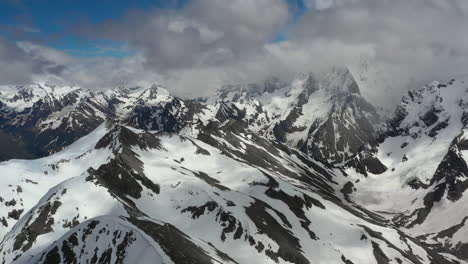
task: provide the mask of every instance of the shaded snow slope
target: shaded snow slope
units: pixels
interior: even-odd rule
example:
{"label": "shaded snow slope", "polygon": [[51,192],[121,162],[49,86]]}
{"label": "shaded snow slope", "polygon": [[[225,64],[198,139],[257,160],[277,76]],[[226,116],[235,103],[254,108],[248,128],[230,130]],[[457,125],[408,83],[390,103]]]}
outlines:
{"label": "shaded snow slope", "polygon": [[217,119],[228,118],[233,118],[244,121],[250,129],[269,138],[299,149],[311,157],[331,163],[342,163],[354,155],[362,145],[374,139],[376,126],[380,120],[374,107],[361,96],[359,87],[351,73],[347,68],[333,68],[330,72],[322,74],[304,73],[300,74],[289,84],[283,83],[275,79],[269,80],[262,85],[229,85],[220,90],[215,97],[209,99],[208,103],[215,103],[218,107]]}
{"label": "shaded snow slope", "polygon": [[[468,178],[468,78],[442,83],[435,82],[408,92],[391,117],[377,130],[379,119],[377,111],[362,97],[359,86],[367,80],[356,80],[347,68],[335,68],[326,74],[303,73],[288,84],[272,77],[263,84],[227,85],[208,99],[186,100],[172,96],[159,85],[94,92],[74,87],[55,87],[44,85],[8,87],[0,88],[0,146],[11,146],[20,141],[18,157],[49,156],[33,160],[12,159],[10,153],[0,150],[0,169],[3,178],[0,184],[0,259],[2,263],[301,263],[468,263],[467,199]],[[27,155],[30,148],[39,152]]]}
{"label": "shaded snow slope", "polygon": [[37,157],[45,156],[57,152],[95,129],[107,119],[118,120],[140,128],[170,132],[176,132],[198,120],[200,114],[205,107],[197,105],[188,100],[184,101],[171,95],[163,88],[156,85],[146,88],[141,87],[122,89],[117,89],[100,92],[73,87],[58,87],[38,84],[29,86],[0,87],[0,145],[9,146],[19,141],[23,145],[20,151],[0,151],[0,159],[4,160],[12,158]]}
{"label": "shaded snow slope", "polygon": [[[312,160],[302,153],[271,141],[244,129],[238,121],[212,122],[198,131],[197,138],[179,135],[144,131],[118,125],[99,128],[82,141],[42,161],[43,165],[59,157],[69,157],[69,166],[74,164],[85,172],[50,175],[58,184],[49,190],[40,184],[27,187],[39,195],[22,197],[25,211],[17,221],[11,218],[0,246],[0,256],[6,263],[80,263],[96,260],[127,263],[211,263],[377,263],[392,261],[399,263],[452,263],[447,260],[456,257],[438,253],[391,226],[387,220],[348,201],[339,188],[345,176],[341,170]],[[23,163],[13,160],[1,164],[6,167],[16,166],[29,171],[32,182],[42,180],[43,167],[32,163]],[[88,154],[94,161],[87,163],[83,159]],[[76,154],[81,151],[87,154],[77,159]],[[66,164],[60,170],[66,171]]]}
{"label": "shaded snow slope", "polygon": [[94,151],[94,146],[99,138],[107,132],[103,124],[90,134],[80,139],[63,151],[42,159],[32,160],[11,160],[0,163],[0,169],[2,176],[2,190],[0,194],[0,219],[2,223],[0,225],[0,240],[5,233],[13,227],[17,220],[35,205],[40,198],[54,186],[69,178],[81,176],[88,168],[92,167],[96,168],[107,160],[111,152],[104,150]]}
{"label": "shaded snow slope", "polygon": [[376,125],[380,121],[376,109],[361,96],[358,84],[348,69],[337,67],[328,72],[318,74],[302,73],[288,84],[276,78],[271,78],[260,84],[236,85],[225,85],[213,96],[204,100],[192,100],[175,97],[158,84],[147,88],[139,87],[114,89],[103,91],[93,91],[75,87],[59,87],[40,84],[25,86],[0,87],[0,145],[10,146],[16,142],[22,142],[17,151],[0,151],[0,159],[35,157],[42,157],[58,151],[93,130],[109,118],[140,129],[180,133],[196,136],[199,127],[211,120],[223,121],[233,119],[243,122],[245,127],[259,134],[301,150],[311,157],[334,164],[341,163],[350,158],[361,146],[374,138]]}
{"label": "shaded snow slope", "polygon": [[364,151],[348,163],[347,173],[351,175],[355,191],[351,196],[353,200],[371,210],[385,212],[389,219],[393,218],[393,222],[435,248],[443,247],[445,251],[454,253],[464,258],[468,257],[468,245],[466,219],[468,215],[467,199],[466,195],[468,171],[466,149],[466,133],[468,106],[468,78],[442,83],[435,82],[411,91],[402,99],[393,116],[382,129],[380,138],[374,143],[369,144]]}

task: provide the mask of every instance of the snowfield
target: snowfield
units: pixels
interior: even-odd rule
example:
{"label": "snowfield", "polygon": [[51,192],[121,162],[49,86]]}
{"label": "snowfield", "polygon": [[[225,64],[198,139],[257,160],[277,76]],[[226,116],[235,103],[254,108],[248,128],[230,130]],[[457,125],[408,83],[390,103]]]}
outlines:
{"label": "snowfield", "polygon": [[[77,88],[42,87],[10,87],[0,94],[0,119],[5,121],[3,129],[8,132],[20,121],[31,125],[23,135],[34,135],[33,145],[52,139],[51,154],[34,160],[9,159],[0,163],[0,259],[2,263],[283,263],[386,263],[443,264],[468,263],[467,195],[468,159],[468,79],[453,80],[447,83],[434,83],[409,91],[390,118],[379,128],[378,112],[361,96],[358,83],[348,69],[336,68],[323,76],[305,72],[288,84],[273,78],[260,85],[226,85],[211,98],[184,100],[173,96],[160,86],[114,90],[92,94]],[[71,142],[63,141],[71,135],[77,138]],[[52,98],[44,106],[44,97]]]}

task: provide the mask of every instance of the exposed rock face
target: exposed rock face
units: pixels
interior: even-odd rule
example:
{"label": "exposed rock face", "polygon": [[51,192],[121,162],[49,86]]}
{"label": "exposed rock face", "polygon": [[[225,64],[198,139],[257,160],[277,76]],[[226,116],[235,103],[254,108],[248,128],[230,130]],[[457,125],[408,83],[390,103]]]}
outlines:
{"label": "exposed rock face", "polygon": [[[346,163],[347,171],[355,180],[356,191],[349,197],[357,203],[364,200],[363,205],[379,211],[394,212],[390,215],[396,225],[409,229],[430,246],[460,256],[464,256],[468,241],[461,238],[467,230],[463,220],[467,215],[462,204],[466,197],[468,169],[466,154],[466,118],[468,95],[465,80],[453,80],[444,84],[437,82],[409,91],[396,109],[394,114],[381,129],[377,140],[364,147],[358,155]],[[384,194],[364,197],[360,192],[367,193],[372,189]],[[444,231],[455,225],[459,226],[450,236]],[[450,221],[440,220],[444,216],[450,216]],[[363,179],[360,175],[369,178]]]}
{"label": "exposed rock face", "polygon": [[[71,87],[54,87],[43,85],[10,88],[10,93],[0,96],[3,113],[0,118],[5,120],[1,127],[6,133],[2,138],[6,145],[15,140],[25,142],[24,151],[14,151],[21,157],[36,157],[56,152],[93,130],[106,119],[116,119],[137,128],[178,133],[182,130],[189,134],[195,128],[209,120],[223,121],[233,119],[244,122],[244,126],[269,138],[299,149],[311,157],[330,163],[341,163],[352,157],[362,145],[374,139],[376,126],[379,120],[376,110],[360,95],[359,87],[347,68],[335,68],[330,72],[322,75],[302,74],[288,84],[274,78],[269,79],[261,85],[228,85],[219,90],[217,94],[204,103],[199,100],[184,100],[172,96],[162,87],[155,85],[147,89],[141,88],[124,89],[101,92],[93,92]],[[8,153],[2,153],[5,158],[9,158]]]}
{"label": "exposed rock face", "polygon": [[[200,125],[206,125],[208,120],[224,121],[233,119],[244,122],[244,126],[269,138],[299,149],[311,157],[330,163],[341,163],[352,157],[362,145],[374,139],[378,116],[375,110],[360,94],[359,87],[347,68],[336,68],[324,75],[302,74],[288,84],[274,78],[269,79],[261,85],[228,85],[219,90],[216,95],[203,104],[200,100],[185,100],[172,96],[162,87],[155,85],[149,88],[136,88],[94,92],[72,87],[55,87],[43,85],[9,88],[9,93],[0,96],[1,110],[0,119],[5,120],[0,128],[4,130],[5,136],[0,136],[0,144],[12,145],[14,141],[24,142],[24,146],[18,146],[17,157],[37,157],[56,152],[93,130],[107,119],[120,120],[124,123],[140,129],[193,134],[192,130]],[[8,153],[0,153],[5,159],[11,158]]]}
{"label": "exposed rock face", "polygon": [[[341,198],[342,193],[349,197],[354,191],[353,183],[347,183],[342,190],[339,183],[345,176],[341,170],[311,159],[299,151],[261,137],[243,127],[242,122],[234,119],[229,122],[212,121],[198,130],[198,139],[159,132],[150,132],[116,124],[109,123],[58,154],[45,158],[46,163],[56,164],[57,175],[63,175],[62,171],[76,171],[64,177],[59,185],[42,181],[35,184],[31,179],[27,182],[13,176],[6,179],[9,183],[17,182],[18,198],[24,191],[36,195],[24,197],[24,209],[28,211],[18,220],[10,219],[0,247],[0,256],[8,263],[83,263],[88,262],[132,263],[165,263],[169,260],[175,263],[275,263],[283,261],[294,263],[313,263],[317,260],[339,263],[344,259],[349,263],[378,263],[384,259],[409,263],[447,263],[444,256],[423,245],[408,242],[406,233],[397,233],[403,244],[394,244],[394,234],[398,232],[383,218]],[[25,167],[32,172],[27,176],[35,179],[43,173],[42,168]],[[2,165],[4,170],[17,164],[7,162]],[[345,245],[339,237],[348,234]],[[69,162],[54,162],[58,157]],[[360,244],[360,250],[356,253],[355,244]]]}
{"label": "exposed rock face", "polygon": [[236,113],[236,119],[242,119],[250,129],[272,139],[301,150],[309,156],[319,160],[331,163],[341,163],[351,158],[359,149],[363,145],[373,140],[376,134],[375,129],[379,121],[379,117],[372,105],[365,100],[360,94],[359,88],[348,68],[334,68],[331,72],[321,75],[317,75],[310,73],[298,75],[290,84],[270,80],[263,85],[249,85],[227,86],[220,90],[215,98],[211,98],[210,102],[217,101],[218,110],[224,113]]}
{"label": "exposed rock face", "polygon": [[[73,87],[56,87],[44,85],[10,87],[5,94],[0,94],[0,104],[1,108],[0,117],[3,121],[0,126],[0,144],[7,146],[14,146],[14,151],[0,151],[0,159],[41,157],[58,151],[95,129],[106,120],[119,120],[135,127],[150,130],[158,130],[168,132],[178,132],[198,120],[198,115],[203,114],[204,106],[194,101],[188,100],[184,101],[170,95],[165,89],[155,85],[147,89],[141,88],[124,89],[99,92],[95,92]],[[18,146],[17,142],[22,142]]]}
{"label": "exposed rock face", "polygon": [[[10,160],[0,163],[2,178],[0,197],[0,263],[345,263],[463,263],[468,261],[467,216],[466,210],[468,181],[467,153],[468,147],[468,96],[464,80],[433,84],[412,90],[404,97],[394,113],[376,133],[379,117],[372,106],[362,98],[356,81],[347,69],[337,68],[323,75],[301,74],[289,84],[273,78],[260,85],[227,85],[211,98],[186,100],[172,96],[160,86],[93,92],[71,87],[31,86],[9,88],[0,94],[1,143],[7,146],[19,145],[13,154],[37,156],[55,153],[37,160]],[[0,156],[8,160],[12,153],[2,152]]]}
{"label": "exposed rock face", "polygon": [[[10,137],[23,143],[27,157],[33,157],[42,156],[59,150],[92,131],[107,118],[113,118],[102,93],[95,93],[74,87],[57,87],[37,84],[39,85],[11,87],[3,91],[0,96],[3,106],[2,124],[0,128],[8,136],[2,137],[0,141],[6,140]],[[7,158],[15,157],[19,158],[24,156],[21,151],[18,156],[11,154]]]}

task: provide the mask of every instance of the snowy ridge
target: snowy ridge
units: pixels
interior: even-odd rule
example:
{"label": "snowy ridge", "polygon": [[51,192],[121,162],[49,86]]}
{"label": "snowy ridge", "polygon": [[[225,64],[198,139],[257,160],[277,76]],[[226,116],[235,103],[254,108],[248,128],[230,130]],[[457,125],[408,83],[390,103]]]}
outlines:
{"label": "snowy ridge", "polygon": [[[260,84],[234,85],[226,85],[203,103],[199,100],[186,100],[172,96],[163,87],[156,85],[146,88],[141,87],[114,89],[101,92],[87,90],[74,87],[57,87],[42,85],[19,87],[8,87],[0,98],[0,121],[3,121],[0,130],[7,134],[4,139],[0,136],[0,143],[9,144],[13,141],[21,141],[25,146],[23,152],[31,152],[32,157],[40,157],[60,150],[91,131],[108,119],[118,120],[136,128],[178,133],[182,131],[191,135],[197,135],[199,126],[206,125],[209,120],[216,120],[222,122],[227,119],[242,120],[249,129],[269,138],[299,149],[314,158],[332,163],[340,163],[350,158],[360,146],[373,139],[375,135],[374,129],[379,120],[378,116],[373,107],[362,98],[356,82],[347,68],[333,68],[330,72],[320,75],[309,73],[301,73],[290,83],[286,83],[276,78],[271,78]],[[0,152],[4,159],[22,157],[18,149],[14,154]]]}
{"label": "snowy ridge", "polygon": [[31,161],[29,160],[11,160],[7,162],[0,163],[0,169],[3,175],[2,179],[3,185],[6,187],[0,196],[1,203],[0,206],[0,219],[3,223],[0,227],[0,238],[13,226],[20,216],[30,209],[50,188],[69,178],[81,176],[89,167],[96,167],[106,161],[111,152],[105,151],[92,151],[95,143],[95,138],[102,137],[106,132],[105,126],[101,126],[90,134],[80,139],[63,151],[44,158]]}
{"label": "snowy ridge", "polygon": [[430,84],[410,91],[402,100],[392,117],[381,130],[381,136],[352,161],[347,164],[351,167],[346,172],[352,176],[354,192],[351,196],[354,201],[372,210],[383,212],[398,225],[411,234],[420,238],[431,247],[438,248],[442,245],[445,251],[454,252],[461,256],[466,256],[468,241],[466,237],[467,227],[465,221],[467,213],[465,192],[468,186],[465,182],[468,176],[465,136],[468,107],[467,78],[444,83],[434,82]]}
{"label": "snowy ridge", "polygon": [[52,154],[33,160],[11,159],[11,153],[0,153],[0,171],[5,175],[0,186],[0,260],[5,263],[321,263],[436,263],[445,264],[468,263],[466,190],[468,186],[468,79],[453,80],[447,83],[436,82],[409,91],[390,118],[377,130],[379,119],[377,112],[360,94],[359,83],[347,68],[335,68],[324,74],[302,73],[289,83],[272,78],[261,84],[227,85],[208,99],[185,100],[171,95],[160,85],[112,90],[100,92],[68,87],[9,87],[0,97],[0,143],[7,144],[32,137],[30,148]]}
{"label": "snowy ridge", "polygon": [[54,98],[61,99],[68,93],[81,90],[79,87],[64,87],[50,86],[46,84],[34,84],[36,85],[14,86],[0,86],[0,99],[7,107],[11,108],[16,111],[20,112],[28,108],[32,107],[33,104],[42,99],[46,98],[50,99]]}
{"label": "snowy ridge", "polygon": [[[0,143],[7,144],[13,141],[22,142],[27,153],[29,149],[33,157],[40,157],[58,151],[95,129],[107,119],[121,120],[137,127],[155,130],[179,130],[182,126],[174,127],[178,119],[189,118],[180,116],[187,114],[188,103],[184,103],[179,99],[172,96],[162,87],[155,85],[149,88],[133,88],[109,90],[104,92],[87,90],[75,87],[57,87],[37,84],[33,86],[8,87],[0,93],[0,122],[1,120],[0,131],[6,134],[3,138],[0,134]],[[15,158],[15,154],[0,153],[0,157],[7,156],[2,159]],[[159,121],[150,120],[159,116]]]}
{"label": "snowy ridge", "polygon": [[362,145],[373,140],[375,133],[375,128],[379,122],[379,117],[373,106],[366,101],[360,94],[359,88],[350,71],[346,68],[336,67],[326,74],[301,73],[289,84],[270,80],[261,85],[229,85],[218,91],[215,97],[208,99],[208,103],[216,102],[215,106],[225,115],[227,107],[239,113],[237,119],[243,119],[249,128],[269,138],[299,149],[314,158],[332,163],[341,163],[352,157]]}
{"label": "snowy ridge", "polygon": [[[101,132],[88,136],[88,146],[95,142],[95,148],[84,153],[108,153],[108,157],[79,176],[67,179],[45,193],[41,199],[31,198],[28,204],[33,204],[4,237],[0,247],[0,253],[8,263],[54,263],[83,262],[87,260],[107,260],[128,263],[138,255],[138,263],[231,263],[313,263],[315,258],[326,263],[341,263],[345,260],[355,263],[375,263],[383,259],[413,263],[425,263],[445,257],[411,240],[407,235],[385,224],[385,220],[346,201],[339,190],[339,182],[345,175],[338,169],[313,161],[297,151],[274,143],[245,130],[237,134],[238,121],[218,127],[201,129],[198,139],[171,134],[148,132],[118,125],[107,128],[104,137]],[[73,152],[73,146],[59,153]],[[2,164],[7,167],[14,165],[9,161]]]}

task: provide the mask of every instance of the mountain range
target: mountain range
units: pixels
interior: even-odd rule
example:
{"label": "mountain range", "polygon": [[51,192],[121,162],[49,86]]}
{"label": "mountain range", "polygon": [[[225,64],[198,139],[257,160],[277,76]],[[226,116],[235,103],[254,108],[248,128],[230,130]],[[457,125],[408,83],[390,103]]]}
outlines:
{"label": "mountain range", "polygon": [[258,84],[232,84],[223,86],[213,96],[188,100],[174,96],[161,86],[122,88],[101,91],[41,84],[0,87],[0,169],[2,176],[0,199],[0,260],[4,263],[352,263],[454,263],[468,263],[468,209],[466,205],[468,182],[468,78],[432,83],[409,90],[388,118],[361,94],[362,82],[348,68],[336,67],[325,73],[301,73],[288,83],[275,77]]}

